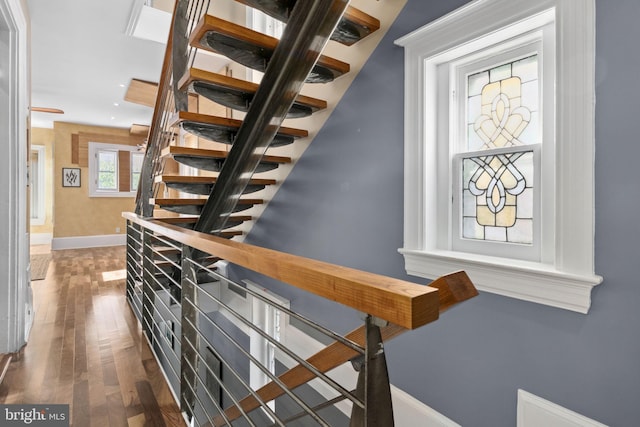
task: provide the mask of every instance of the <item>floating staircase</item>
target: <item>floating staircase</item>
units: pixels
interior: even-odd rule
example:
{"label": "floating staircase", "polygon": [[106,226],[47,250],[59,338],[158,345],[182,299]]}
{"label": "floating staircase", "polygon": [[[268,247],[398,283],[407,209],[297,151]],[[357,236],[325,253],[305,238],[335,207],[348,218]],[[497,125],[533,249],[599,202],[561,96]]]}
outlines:
{"label": "floating staircase", "polygon": [[[313,115],[328,108],[326,100],[300,94],[303,84],[329,85],[351,71],[350,64],[320,53],[329,38],[357,50],[357,42],[380,28],[379,20],[348,6],[344,0],[324,0],[305,2],[270,0],[239,1],[289,23],[281,40],[212,15],[180,16],[188,11],[209,9],[208,2],[200,0],[178,0],[176,6],[152,124],[136,202],[136,213],[178,226],[227,238],[241,236],[244,222],[256,220],[251,209],[268,201],[260,197],[266,187],[278,185],[272,175],[280,166],[292,163],[291,156],[271,154],[273,148],[279,154],[287,150],[299,140],[309,137],[309,130],[281,125],[284,120],[313,120]],[[180,279],[183,255],[172,241],[161,239],[151,233],[151,252],[140,256],[148,261],[144,269],[152,272],[154,291],[165,292],[173,305],[183,300]],[[260,84],[238,78],[223,72],[196,67],[194,59],[202,50],[225,56],[236,64],[264,73]],[[198,253],[197,261],[201,267],[194,272],[198,285],[215,280],[205,270],[215,270],[216,257]],[[200,110],[200,106],[212,102],[220,107],[214,112]],[[142,317],[152,315],[141,306]],[[200,102],[191,102],[195,95]],[[190,60],[183,58],[187,51]]]}
{"label": "floating staircase", "polygon": [[[289,418],[293,422],[306,413],[312,416],[346,397],[354,401],[350,426],[393,425],[390,390],[382,342],[437,318],[439,312],[478,294],[464,272],[447,275],[431,283],[438,291],[439,304],[433,304],[435,292],[415,289],[416,285],[236,242],[225,242],[202,233],[229,238],[240,236],[245,223],[256,219],[252,208],[269,202],[266,189],[281,182],[272,177],[281,166],[292,163],[292,156],[281,155],[309,136],[309,130],[282,126],[285,119],[298,120],[310,128],[316,114],[328,108],[328,101],[300,94],[304,85],[337,85],[351,69],[350,64],[321,53],[330,40],[343,44],[338,51],[357,51],[359,42],[381,28],[379,20],[347,4],[349,0],[235,0],[288,23],[281,40],[200,11],[210,10],[208,0],[177,0],[139,187],[135,215],[128,214],[128,246],[130,299],[148,337],[157,335],[155,300],[170,299],[169,305],[180,304],[181,313],[173,318],[180,323],[179,370],[174,371],[180,383],[179,403],[193,422],[208,426],[243,425],[247,412],[267,417],[251,425],[274,425],[272,417],[256,408],[269,409],[268,402],[286,394],[293,399],[292,390],[317,378],[324,380],[342,395],[310,408]],[[209,380],[223,387],[226,375],[216,373],[224,363],[227,373],[234,369],[220,357],[217,363],[201,356],[206,347],[217,358],[210,335],[198,332],[199,319],[211,319],[200,305],[211,285],[214,293],[227,291],[218,285],[231,281],[214,273],[218,259],[210,253],[227,261],[368,314],[364,326],[342,337],[285,308],[278,308],[337,341],[303,360],[278,344],[277,348],[299,363],[260,387],[225,402],[212,394],[217,386],[210,387]],[[202,50],[225,56],[233,62],[264,73],[260,85],[216,70],[206,70],[194,61]],[[324,373],[350,361],[359,373],[355,391],[344,390]],[[194,409],[202,396],[201,391],[206,391],[216,410],[198,422]],[[240,316],[233,316],[264,338],[262,327]],[[213,296],[217,311],[232,313],[236,310]],[[201,102],[219,106],[216,113],[200,110]],[[195,230],[200,234],[163,226],[162,222]],[[231,337],[211,322],[217,336]],[[232,283],[241,293],[250,291],[242,284]],[[257,362],[241,345],[238,352]],[[201,366],[212,374],[200,377]],[[173,331],[169,332],[172,351],[174,346]],[[253,298],[270,301],[254,293]],[[189,102],[195,96],[200,102]]]}
{"label": "floating staircase", "polygon": [[[224,212],[211,213],[217,186],[230,184],[221,173],[243,128],[250,128],[253,124],[245,123],[261,86],[268,85],[283,77],[274,72],[265,75],[261,84],[226,75],[218,70],[208,70],[190,65],[181,70],[175,68],[177,52],[190,50],[191,59],[202,50],[225,56],[235,63],[265,73],[282,41],[208,13],[201,16],[174,17],[172,31],[185,31],[185,35],[173,36],[163,74],[175,74],[172,78],[165,78],[166,101],[158,103],[154,117],[157,149],[150,162],[151,176],[139,195],[145,200],[137,206],[138,213],[146,212],[184,227],[231,237],[243,234],[233,228],[255,219],[255,215],[231,215],[265,203],[262,198],[245,198],[246,194],[257,193],[278,183],[267,173],[292,162],[291,157],[270,155],[263,152],[250,168],[251,176],[245,176],[232,207],[228,202]],[[330,35],[331,40],[357,50],[357,42],[380,29],[379,20],[349,5]],[[308,66],[310,70],[303,79],[306,84],[330,84],[350,71],[350,64],[323,54],[316,54],[317,58]],[[327,108],[326,100],[299,94],[299,88],[283,115],[282,119],[306,118]],[[296,1],[288,0],[236,0],[240,4],[260,10],[270,16],[285,23],[291,20]],[[266,131],[274,133],[267,143],[268,148],[286,147],[309,135],[308,130],[278,125],[273,130],[271,124]],[[187,94],[220,106],[224,114],[208,114],[198,111],[198,103],[189,102],[188,110],[176,110],[171,98],[177,99]],[[176,142],[189,138],[197,144],[177,146]],[[294,59],[304,64],[306,52],[299,51]],[[245,121],[233,118],[236,114],[245,115]],[[196,170],[196,176],[192,176],[194,172],[177,165],[187,166]],[[166,64],[168,58],[174,63],[173,70]],[[154,125],[149,137],[154,140]],[[175,45],[188,42],[189,47]],[[272,120],[268,115],[259,120]],[[237,165],[228,169],[238,169]],[[218,221],[214,227],[211,222]],[[209,215],[209,219],[200,219]],[[175,85],[169,84],[174,79]]]}

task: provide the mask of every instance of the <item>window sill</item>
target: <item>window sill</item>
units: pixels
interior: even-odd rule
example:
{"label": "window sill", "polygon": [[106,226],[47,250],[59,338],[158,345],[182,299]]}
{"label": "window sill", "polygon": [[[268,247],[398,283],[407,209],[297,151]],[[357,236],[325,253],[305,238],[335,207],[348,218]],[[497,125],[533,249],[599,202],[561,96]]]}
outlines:
{"label": "window sill", "polygon": [[441,250],[424,251],[402,248],[398,251],[404,256],[406,273],[411,275],[433,279],[453,271],[464,270],[469,276],[479,290],[586,314],[591,306],[591,289],[602,282],[602,277],[591,273],[577,274],[560,271],[547,264],[484,256]]}

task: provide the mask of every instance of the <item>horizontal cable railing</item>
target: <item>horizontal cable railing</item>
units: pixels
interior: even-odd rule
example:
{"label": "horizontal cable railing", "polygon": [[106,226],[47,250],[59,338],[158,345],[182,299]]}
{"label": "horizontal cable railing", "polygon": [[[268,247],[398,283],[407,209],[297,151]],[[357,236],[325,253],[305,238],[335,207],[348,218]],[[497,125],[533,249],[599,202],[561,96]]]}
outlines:
{"label": "horizontal cable railing", "polygon": [[[188,421],[197,426],[371,425],[372,419],[393,423],[382,341],[437,319],[439,312],[456,302],[472,297],[477,293],[464,273],[457,273],[435,283],[433,288],[237,242],[178,227],[159,220],[150,220],[131,213],[124,213],[127,223],[127,297]],[[245,268],[352,308],[365,316],[364,326],[344,335],[322,325],[328,320],[309,318],[290,307],[287,301],[252,283],[237,283],[216,271],[219,259]]]}
{"label": "horizontal cable railing", "polygon": [[[164,167],[161,152],[179,137],[174,121],[177,111],[189,111],[190,95],[176,84],[195,60],[196,50],[188,45],[189,36],[209,6],[209,0],[176,0],[136,202],[136,213],[122,214],[127,220],[127,298],[181,408],[188,424],[198,426],[342,426],[394,425],[383,341],[436,320],[443,310],[478,293],[462,271],[436,280],[429,287],[245,244],[186,229],[153,218],[154,207],[151,200],[163,186],[154,180]],[[320,0],[295,3],[285,33],[277,46],[214,184],[193,229],[218,234],[226,222],[306,79],[347,6],[347,0]],[[217,270],[221,260],[348,307],[364,319],[363,325],[346,334],[329,329],[326,320],[304,316],[282,298],[254,283],[232,281]]]}

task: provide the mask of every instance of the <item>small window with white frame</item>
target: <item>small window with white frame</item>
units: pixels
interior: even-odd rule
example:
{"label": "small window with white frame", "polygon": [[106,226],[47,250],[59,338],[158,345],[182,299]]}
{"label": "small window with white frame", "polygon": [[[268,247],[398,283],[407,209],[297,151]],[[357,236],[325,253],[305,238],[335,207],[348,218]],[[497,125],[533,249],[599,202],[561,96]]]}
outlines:
{"label": "small window with white frame", "polygon": [[593,193],[594,49],[593,0],[484,0],[474,1],[395,42],[405,48],[405,232],[402,252],[407,273],[432,278],[463,268],[481,290],[586,313],[590,305],[591,289],[603,279],[593,273]]}
{"label": "small window with white frame", "polygon": [[138,148],[134,146],[93,142],[89,142],[89,197],[135,197],[144,153],[138,153]]}
{"label": "small window with white frame", "polygon": [[96,181],[97,187],[97,191],[118,191],[118,150],[106,148],[100,148],[96,150],[97,162],[97,176]]}

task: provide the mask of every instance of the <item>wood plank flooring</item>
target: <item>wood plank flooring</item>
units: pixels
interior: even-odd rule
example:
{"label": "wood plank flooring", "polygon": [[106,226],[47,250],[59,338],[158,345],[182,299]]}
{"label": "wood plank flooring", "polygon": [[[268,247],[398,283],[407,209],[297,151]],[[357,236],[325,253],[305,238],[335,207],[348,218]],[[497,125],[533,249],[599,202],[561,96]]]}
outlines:
{"label": "wood plank flooring", "polygon": [[32,282],[35,317],[28,344],[14,356],[0,389],[0,403],[55,403],[70,404],[71,426],[182,426],[186,425],[133,315],[125,299],[125,247],[54,251],[47,279]]}

